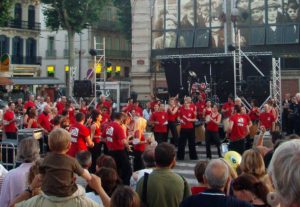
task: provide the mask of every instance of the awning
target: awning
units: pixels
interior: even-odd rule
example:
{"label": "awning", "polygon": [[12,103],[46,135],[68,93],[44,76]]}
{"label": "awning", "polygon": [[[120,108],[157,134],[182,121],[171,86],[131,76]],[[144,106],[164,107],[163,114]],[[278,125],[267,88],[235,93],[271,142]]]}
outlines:
{"label": "awning", "polygon": [[63,85],[66,84],[62,81],[56,78],[37,77],[36,77],[14,77],[10,78],[14,85]]}
{"label": "awning", "polygon": [[12,85],[13,84],[12,80],[8,79],[10,78],[4,77],[0,77],[0,85]]}

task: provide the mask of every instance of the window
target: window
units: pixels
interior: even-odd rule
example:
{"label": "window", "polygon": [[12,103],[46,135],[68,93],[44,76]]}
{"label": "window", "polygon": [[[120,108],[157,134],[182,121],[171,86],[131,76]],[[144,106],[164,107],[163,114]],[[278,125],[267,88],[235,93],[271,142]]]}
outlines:
{"label": "window", "polygon": [[14,16],[15,26],[20,27],[21,27],[22,19],[22,8],[20,3],[16,3],[15,5]]}
{"label": "window", "polygon": [[23,39],[17,36],[13,38],[13,49],[12,62],[15,64],[23,64]]}
{"label": "window", "polygon": [[51,65],[47,66],[47,71],[48,77],[54,77],[55,75],[55,67],[56,66]]}
{"label": "window", "polygon": [[26,60],[27,64],[34,64],[36,61],[36,55],[37,51],[36,46],[36,40],[32,38],[30,38],[26,40]]}
{"label": "window", "polygon": [[54,36],[49,36],[48,39],[48,46],[47,44],[48,49],[46,53],[46,56],[49,57],[54,57],[56,56],[55,51],[55,41]]}
{"label": "window", "polygon": [[30,29],[34,29],[35,23],[35,7],[31,5],[28,7],[28,28]]}
{"label": "window", "polygon": [[9,53],[9,38],[4,35],[0,35],[0,56],[1,56],[6,53]]}

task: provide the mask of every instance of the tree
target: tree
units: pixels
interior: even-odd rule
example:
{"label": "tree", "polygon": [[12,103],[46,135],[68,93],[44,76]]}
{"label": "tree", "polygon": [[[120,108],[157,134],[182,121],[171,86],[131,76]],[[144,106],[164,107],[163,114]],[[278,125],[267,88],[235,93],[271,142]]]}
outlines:
{"label": "tree", "polygon": [[46,26],[50,28],[53,31],[57,31],[62,28],[62,29],[68,31],[69,57],[68,63],[70,67],[74,66],[75,62],[75,56],[74,39],[75,33],[79,33],[89,25],[93,25],[100,17],[100,14],[104,4],[106,4],[107,0],[41,0],[45,5],[43,12],[44,13]]}
{"label": "tree", "polygon": [[132,25],[131,6],[131,1],[129,0],[113,0],[114,5],[118,8],[118,13],[117,11],[118,17],[118,19],[120,23],[119,26],[122,33],[126,35],[125,36],[131,43],[132,31]]}
{"label": "tree", "polygon": [[8,23],[6,22],[11,19],[11,9],[14,4],[14,1],[12,0],[1,0],[0,3],[0,27],[4,26]]}

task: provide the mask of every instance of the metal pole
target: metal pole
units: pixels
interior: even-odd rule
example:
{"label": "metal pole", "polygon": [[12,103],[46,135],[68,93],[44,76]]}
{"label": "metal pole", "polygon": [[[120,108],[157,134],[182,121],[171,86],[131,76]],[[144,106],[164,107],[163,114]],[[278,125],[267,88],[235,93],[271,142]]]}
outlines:
{"label": "metal pole", "polygon": [[[228,45],[228,39],[227,41],[228,36],[227,32],[228,32],[227,26],[227,22],[225,20],[224,24],[223,29],[224,27],[224,52],[227,53],[228,51],[227,47]],[[223,11],[226,15],[227,13],[227,5],[226,1],[223,2],[226,2],[222,5],[224,5],[223,7]]]}
{"label": "metal pole", "polygon": [[[97,101],[96,94],[97,96],[96,90],[97,92],[97,88],[96,73],[97,62],[97,58],[98,57],[94,56],[94,72],[93,70],[94,76],[94,106],[96,107]],[[94,35],[94,47],[96,50],[96,38]]]}
{"label": "metal pole", "polygon": [[80,43],[79,58],[79,80],[81,80],[81,65],[82,51],[82,34],[81,33],[79,34],[80,38]]}
{"label": "metal pole", "polygon": [[103,88],[103,92],[104,94],[103,95],[107,94],[106,93],[105,89],[106,91],[106,74],[107,76],[106,72],[107,74],[106,62],[105,47],[106,49],[105,44],[105,37],[103,37],[103,49],[104,47],[103,54],[103,58],[105,67],[104,72],[104,79]]}

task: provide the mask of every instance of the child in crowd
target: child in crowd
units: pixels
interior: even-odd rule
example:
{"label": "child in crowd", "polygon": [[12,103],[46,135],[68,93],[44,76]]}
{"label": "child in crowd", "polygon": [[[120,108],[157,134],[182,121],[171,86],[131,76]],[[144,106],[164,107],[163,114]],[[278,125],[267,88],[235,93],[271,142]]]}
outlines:
{"label": "child in crowd", "polygon": [[[92,156],[90,152],[88,151],[81,151],[76,154],[76,159],[82,167],[82,168],[87,170],[91,167],[92,163]],[[86,180],[83,177],[76,175],[76,184],[78,184],[86,188],[88,184]]]}
{"label": "child in crowd", "polygon": [[92,178],[88,171],[82,168],[77,160],[67,155],[66,154],[70,148],[71,144],[71,138],[70,133],[63,129],[57,128],[50,133],[48,141],[49,147],[51,151],[45,158],[40,168],[40,172],[42,175],[42,190],[45,194],[50,196],[65,197],[70,196],[77,190],[77,186],[74,177],[74,173],[84,178],[88,181],[92,179]]}
{"label": "child in crowd", "polygon": [[204,184],[204,180],[203,178],[206,167],[208,163],[208,161],[198,161],[194,169],[194,173],[197,180],[199,184],[198,186],[195,186],[191,188],[192,195],[194,195],[202,192],[206,190],[207,188],[208,187]]}

